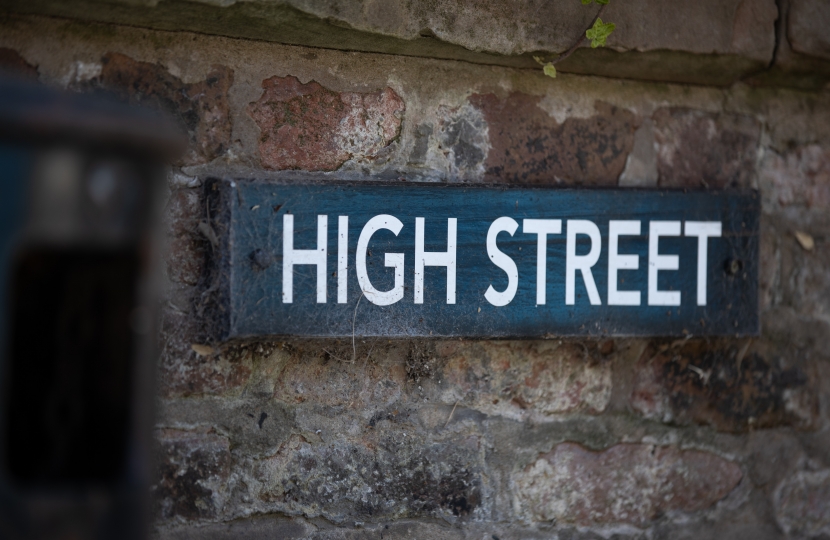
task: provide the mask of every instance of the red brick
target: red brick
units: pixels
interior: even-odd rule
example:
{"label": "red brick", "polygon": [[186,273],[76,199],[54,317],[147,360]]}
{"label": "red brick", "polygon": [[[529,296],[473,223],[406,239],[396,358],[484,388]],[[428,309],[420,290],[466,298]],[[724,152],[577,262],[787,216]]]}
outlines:
{"label": "red brick", "polygon": [[185,83],[161,65],[137,61],[120,53],[108,53],[103,57],[101,74],[84,85],[93,88],[103,88],[133,103],[157,108],[166,111],[178,120],[189,136],[190,144],[181,164],[194,164],[207,162],[224,153],[229,146],[232,129],[229,105],[229,90],[233,83],[233,70],[223,66],[214,66],[204,81]]}
{"label": "red brick", "polygon": [[731,187],[746,187],[750,185],[753,174],[760,134],[760,125],[756,120],[748,116],[720,113],[716,114],[692,109],[674,107],[658,109],[653,116],[658,162],[658,184],[662,187],[704,187],[716,189]]}
{"label": "red brick", "polygon": [[476,94],[470,97],[470,103],[482,111],[488,127],[490,148],[485,164],[486,170],[485,178],[490,181],[538,184],[551,184],[561,181],[572,184],[615,186],[634,144],[635,116],[629,111],[601,102],[595,104],[596,115],[588,118],[568,118],[561,125],[538,105],[542,97],[513,92],[504,100],[492,94]]}
{"label": "red brick", "polygon": [[298,169],[316,171],[330,171],[338,168],[349,159],[372,160],[400,134],[401,120],[406,107],[403,101],[390,87],[371,93],[335,92],[314,81],[302,85],[295,76],[268,78],[262,84],[264,91],[260,99],[248,106],[248,113],[255,120],[261,131],[259,150],[263,166],[270,169]]}
{"label": "red brick", "polygon": [[669,511],[676,510],[692,512],[708,508],[728,495],[742,478],[742,470],[737,464],[707,452],[641,444],[619,444],[601,452],[594,452],[574,443],[562,443],[514,476],[515,496],[520,511],[534,520],[585,525],[621,523],[643,525]]}

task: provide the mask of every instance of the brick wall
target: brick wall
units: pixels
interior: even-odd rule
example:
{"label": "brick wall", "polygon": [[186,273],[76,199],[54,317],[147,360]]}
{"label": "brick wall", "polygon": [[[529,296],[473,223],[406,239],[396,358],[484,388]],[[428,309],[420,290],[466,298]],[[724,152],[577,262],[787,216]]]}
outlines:
{"label": "brick wall", "polygon": [[[563,74],[553,81],[538,69],[384,53],[356,52],[22,14],[6,14],[0,21],[0,64],[47,84],[85,92],[102,91],[171,112],[189,136],[189,149],[171,169],[165,221],[168,243],[159,366],[154,534],[160,538],[737,538],[830,537],[830,96],[825,87],[801,90],[775,84],[688,85]],[[268,177],[284,170],[322,171],[333,178],[595,186],[741,187],[759,189],[763,200],[761,251],[761,337],[749,339],[640,339],[505,341],[362,340],[341,342],[304,340],[234,344],[205,343],[199,323],[204,259],[212,249],[201,179],[211,175]]]}

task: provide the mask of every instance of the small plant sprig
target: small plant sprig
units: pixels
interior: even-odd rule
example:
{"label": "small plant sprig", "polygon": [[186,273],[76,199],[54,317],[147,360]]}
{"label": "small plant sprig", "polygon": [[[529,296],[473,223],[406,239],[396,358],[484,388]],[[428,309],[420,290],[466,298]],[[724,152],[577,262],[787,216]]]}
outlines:
{"label": "small plant sprig", "polygon": [[608,36],[615,30],[616,26],[614,23],[604,23],[600,17],[609,3],[609,0],[581,0],[582,5],[587,5],[594,1],[601,6],[596,15],[591,25],[576,41],[570,48],[554,60],[546,61],[541,57],[535,55],[533,59],[543,66],[543,73],[550,77],[555,78],[557,74],[555,64],[567,58],[576,51],[586,38],[591,40],[591,47],[594,48],[605,46]]}

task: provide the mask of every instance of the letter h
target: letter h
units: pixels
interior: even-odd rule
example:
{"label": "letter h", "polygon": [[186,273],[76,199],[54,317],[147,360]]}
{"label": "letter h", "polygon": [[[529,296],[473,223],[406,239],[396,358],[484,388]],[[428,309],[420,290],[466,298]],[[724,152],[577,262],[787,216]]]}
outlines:
{"label": "letter h", "polygon": [[447,252],[424,252],[425,219],[421,217],[416,217],[414,301],[415,304],[423,304],[424,282],[424,266],[445,266],[447,270],[447,304],[455,304],[456,300],[456,240],[457,218],[448,218]]}
{"label": "letter h", "polygon": [[327,215],[317,215],[317,249],[303,250],[294,249],[294,216],[286,213],[283,217],[283,303],[293,303],[293,266],[298,265],[317,265],[317,284],[316,289],[317,303],[326,303],[327,289],[327,240],[328,222]]}

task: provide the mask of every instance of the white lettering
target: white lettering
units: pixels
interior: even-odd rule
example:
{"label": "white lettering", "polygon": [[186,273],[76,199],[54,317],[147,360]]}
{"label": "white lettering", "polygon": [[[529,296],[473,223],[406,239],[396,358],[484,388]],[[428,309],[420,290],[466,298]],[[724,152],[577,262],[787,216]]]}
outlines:
{"label": "white lettering", "polygon": [[457,218],[448,218],[447,252],[424,252],[425,218],[416,216],[415,249],[414,304],[423,304],[424,284],[424,266],[445,266],[447,270],[447,304],[455,304],[456,300],[456,246]]}
{"label": "white lettering", "polygon": [[[575,276],[576,270],[581,270],[591,305],[601,305],[601,300],[591,270],[598,260],[601,252],[601,237],[599,229],[593,222],[586,220],[567,220],[566,268],[566,305],[575,305]],[[588,235],[591,241],[591,248],[589,254],[576,256],[576,234],[583,234]]]}
{"label": "white lettering", "polygon": [[366,298],[374,304],[384,306],[394,304],[403,298],[404,292],[403,278],[404,274],[404,253],[385,253],[385,267],[395,268],[394,286],[391,290],[383,292],[378,290],[373,287],[367,273],[366,262],[369,241],[375,232],[382,229],[389,230],[397,236],[404,225],[395,216],[383,214],[374,217],[367,222],[360,234],[356,252],[356,271],[358,282]]}
{"label": "white lettering", "polygon": [[681,291],[666,291],[658,290],[658,271],[663,270],[679,270],[679,255],[659,255],[659,240],[661,236],[679,236],[681,229],[681,221],[651,221],[649,225],[649,258],[648,281],[648,305],[665,306],[678,306],[681,302]]}
{"label": "white lettering", "polygon": [[684,226],[685,228],[685,236],[696,236],[698,240],[697,281],[697,305],[702,306],[706,306],[707,296],[707,270],[708,248],[708,238],[713,237],[721,237],[722,233],[722,226],[721,222],[705,222],[687,221]]}
{"label": "white lettering", "polygon": [[547,234],[561,234],[561,227],[562,223],[560,219],[523,219],[523,233],[530,234],[537,234],[537,282],[536,305],[544,305],[546,302],[546,272],[547,250]]}
{"label": "white lettering", "polygon": [[338,285],[338,303],[347,303],[348,271],[348,216],[339,216],[338,223],[338,267],[337,271]]}
{"label": "white lettering", "polygon": [[490,285],[484,295],[488,302],[493,305],[499,307],[509,304],[515,296],[518,285],[518,270],[516,264],[510,257],[499,250],[497,246],[497,237],[500,232],[507,232],[512,236],[518,228],[518,223],[513,219],[509,217],[500,217],[493,222],[489,228],[486,242],[487,246],[487,252],[492,262],[506,273],[508,277],[508,284],[506,288],[503,292],[498,292]]}
{"label": "white lettering", "polygon": [[641,302],[641,291],[618,291],[618,270],[635,270],[639,268],[639,256],[630,254],[622,255],[618,253],[619,236],[626,235],[641,235],[641,221],[624,221],[610,220],[609,225],[609,249],[608,272],[608,305],[624,305],[639,306]]}
{"label": "white lettering", "polygon": [[284,214],[283,222],[283,303],[293,303],[293,266],[298,265],[316,265],[317,269],[317,303],[326,303],[327,289],[327,238],[328,222],[327,215],[318,215],[317,240],[317,250],[297,250],[293,249],[294,231],[294,216],[290,214]]}

